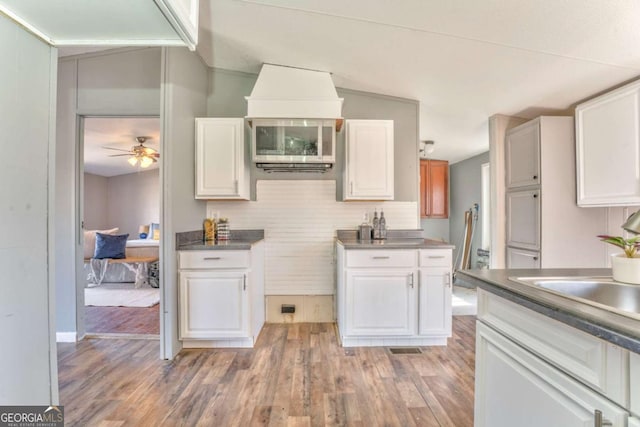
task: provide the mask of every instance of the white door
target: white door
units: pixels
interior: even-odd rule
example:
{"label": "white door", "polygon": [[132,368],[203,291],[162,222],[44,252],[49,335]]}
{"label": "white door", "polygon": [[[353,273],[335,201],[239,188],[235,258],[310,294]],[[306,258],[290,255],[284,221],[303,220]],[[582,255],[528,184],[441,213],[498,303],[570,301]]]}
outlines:
{"label": "white door", "polygon": [[540,254],[536,251],[532,251],[507,247],[507,259],[506,268],[516,269],[519,268],[524,268],[533,269],[541,267]]}
{"label": "white door", "polygon": [[249,199],[248,183],[245,177],[244,168],[244,118],[196,118],[196,199],[230,198]]}
{"label": "white door", "polygon": [[507,188],[515,188],[540,184],[540,140],[539,121],[536,120],[519,126],[509,131],[506,136],[506,169]]}
{"label": "white door", "polygon": [[248,336],[248,307],[247,276],[244,272],[189,271],[183,271],[179,273],[180,289],[180,326],[181,338],[211,339],[222,338],[240,338]]}
{"label": "white door", "polygon": [[576,141],[578,206],[589,206],[640,205],[640,180],[638,175],[640,168],[640,82],[636,82],[579,105],[576,109]]}
{"label": "white door", "polygon": [[344,190],[344,200],[351,200],[366,199],[373,200],[394,200],[394,143],[393,120],[346,120],[346,152]]}
{"label": "white door", "polygon": [[569,377],[480,322],[477,322],[476,382],[475,427],[578,427],[593,426],[596,410],[601,411],[604,419],[612,422],[613,426],[622,427],[626,425],[626,412],[595,392]]}
{"label": "white door", "polygon": [[419,270],[419,335],[444,336],[451,336],[451,324],[452,318],[451,297],[451,271],[447,268],[428,268]]}
{"label": "white door", "polygon": [[415,271],[402,269],[404,270],[355,271],[348,271],[346,275],[346,303],[345,336],[366,336],[411,335],[415,334],[416,324]]}
{"label": "white door", "polygon": [[540,194],[539,190],[525,191],[509,192],[506,197],[507,225],[507,245],[515,247],[536,250],[540,250]]}

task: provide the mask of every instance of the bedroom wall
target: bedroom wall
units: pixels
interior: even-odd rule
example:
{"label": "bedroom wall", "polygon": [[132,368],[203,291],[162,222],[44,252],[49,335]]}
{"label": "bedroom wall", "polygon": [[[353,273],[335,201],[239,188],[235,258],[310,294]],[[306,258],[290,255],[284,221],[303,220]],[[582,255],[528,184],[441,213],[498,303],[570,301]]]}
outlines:
{"label": "bedroom wall", "polygon": [[2,147],[0,158],[0,261],[2,296],[0,300],[0,335],[4,344],[0,356],[0,405],[58,405],[58,389],[54,307],[55,303],[54,265],[56,254],[54,243],[56,236],[53,227],[55,155],[56,50],[0,14],[0,55],[3,59],[0,75],[2,86],[0,100],[0,139]]}
{"label": "bedroom wall", "polygon": [[84,173],[84,225],[86,230],[105,229],[114,228],[109,224],[107,212],[108,204],[107,194],[108,178],[94,174]]}
{"label": "bedroom wall", "polygon": [[159,222],[160,195],[159,176],[159,169],[110,177],[106,181],[106,199],[107,203],[106,210],[106,216],[108,227],[119,227],[119,234],[129,233],[129,239],[138,239],[138,229],[140,225]]}
{"label": "bedroom wall", "polygon": [[55,210],[56,252],[56,325],[59,340],[72,341],[84,335],[84,309],[76,310],[76,305],[82,309],[84,302],[84,292],[82,286],[77,286],[76,271],[81,271],[83,249],[77,212],[84,210],[75,203],[82,191],[80,178],[77,173],[79,169],[76,161],[83,158],[77,135],[81,116],[89,115],[100,116],[156,116],[160,115],[161,48],[149,48],[127,48],[63,58],[59,59],[57,120]]}

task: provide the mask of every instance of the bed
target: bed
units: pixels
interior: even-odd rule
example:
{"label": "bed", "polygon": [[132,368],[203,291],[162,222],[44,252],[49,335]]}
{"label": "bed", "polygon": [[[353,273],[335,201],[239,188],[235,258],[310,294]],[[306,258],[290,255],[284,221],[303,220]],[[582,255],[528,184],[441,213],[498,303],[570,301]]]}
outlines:
{"label": "bed", "polygon": [[103,283],[132,283],[134,287],[138,288],[144,286],[159,287],[159,270],[158,266],[159,252],[159,240],[147,239],[134,239],[126,241],[126,257],[122,259],[101,259],[85,258],[84,263],[84,273],[86,280],[85,287],[92,287],[98,286]]}

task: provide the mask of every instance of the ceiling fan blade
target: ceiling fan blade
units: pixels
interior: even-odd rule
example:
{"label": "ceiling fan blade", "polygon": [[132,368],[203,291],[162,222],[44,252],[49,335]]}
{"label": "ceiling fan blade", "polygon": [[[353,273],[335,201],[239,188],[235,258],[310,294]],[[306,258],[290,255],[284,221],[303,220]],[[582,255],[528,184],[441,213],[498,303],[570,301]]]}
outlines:
{"label": "ceiling fan blade", "polygon": [[130,154],[118,154],[116,155],[110,155],[107,157],[113,157],[128,156],[133,156]]}
{"label": "ceiling fan blade", "polygon": [[101,147],[105,149],[118,151],[129,152],[127,153],[131,152],[130,150],[126,150],[117,148],[105,147]]}

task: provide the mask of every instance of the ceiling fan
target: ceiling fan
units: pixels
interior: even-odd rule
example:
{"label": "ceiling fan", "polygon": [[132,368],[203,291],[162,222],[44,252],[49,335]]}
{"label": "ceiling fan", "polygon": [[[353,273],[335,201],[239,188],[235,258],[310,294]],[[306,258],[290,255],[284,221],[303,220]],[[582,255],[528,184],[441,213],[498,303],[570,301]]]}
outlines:
{"label": "ceiling fan", "polygon": [[151,137],[141,136],[134,138],[139,145],[133,146],[130,150],[118,149],[120,148],[103,147],[103,148],[116,151],[122,151],[127,154],[118,154],[110,155],[109,157],[129,156],[128,162],[133,166],[135,166],[139,163],[141,168],[146,168],[155,163],[160,156],[158,152],[154,149],[146,146],[143,144]]}

